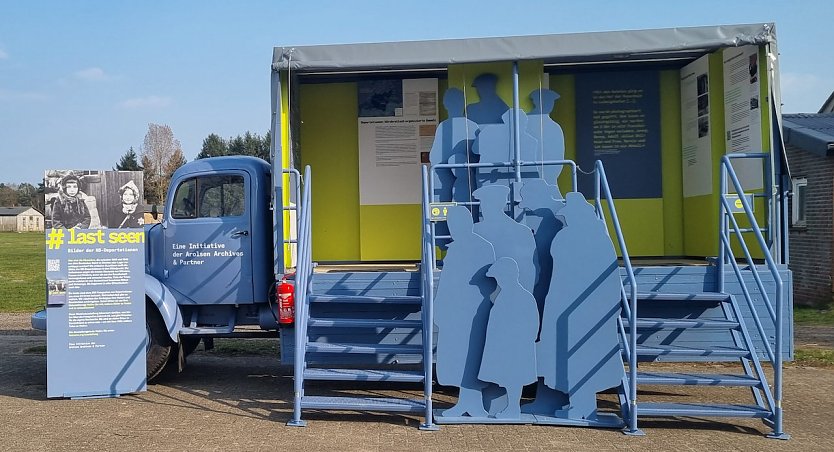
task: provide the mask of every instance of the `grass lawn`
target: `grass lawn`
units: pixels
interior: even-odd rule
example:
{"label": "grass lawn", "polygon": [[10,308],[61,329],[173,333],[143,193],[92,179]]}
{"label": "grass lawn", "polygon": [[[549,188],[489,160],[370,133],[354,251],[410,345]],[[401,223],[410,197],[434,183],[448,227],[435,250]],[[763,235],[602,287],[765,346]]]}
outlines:
{"label": "grass lawn", "polygon": [[819,367],[834,367],[834,350],[818,348],[797,348],[795,352],[795,359],[794,364],[799,365]]}
{"label": "grass lawn", "polygon": [[16,233],[3,231],[0,235],[0,312],[33,312],[45,305],[46,296],[45,291],[45,237],[43,232]]}
{"label": "grass lawn", "polygon": [[799,306],[794,306],[794,323],[797,325],[829,325],[834,326],[834,310],[830,305],[823,308],[818,308]]}

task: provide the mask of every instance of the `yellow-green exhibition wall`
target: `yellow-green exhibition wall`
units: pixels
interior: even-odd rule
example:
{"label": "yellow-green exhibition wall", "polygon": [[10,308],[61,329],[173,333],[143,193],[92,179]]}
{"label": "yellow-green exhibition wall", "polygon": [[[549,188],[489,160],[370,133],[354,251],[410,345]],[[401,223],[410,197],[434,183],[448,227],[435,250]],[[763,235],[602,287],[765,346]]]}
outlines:
{"label": "yellow-green exhibition wall", "polygon": [[300,156],[302,167],[310,164],[312,171],[312,213],[313,259],[319,261],[360,261],[359,194],[357,104],[357,88],[355,83],[301,85],[299,95],[301,116],[300,139]]}
{"label": "yellow-green exhibition wall", "polygon": [[[301,116],[300,150],[301,165],[311,165],[313,170],[313,210],[312,214],[313,258],[318,261],[371,261],[418,260],[420,251],[420,205],[359,205],[358,95],[356,82],[329,83],[301,84],[297,100]],[[654,199],[618,199],[616,205],[630,255],[635,256],[709,256],[717,254],[718,165],[725,152],[722,52],[710,55],[710,127],[712,131],[713,195],[688,198],[682,196],[681,113],[680,75],[677,69],[659,71],[660,111],[660,132],[663,197]],[[508,105],[512,105],[512,63],[449,65],[448,78],[439,80],[440,99],[448,86],[465,90],[468,105],[479,100],[471,82],[479,73],[490,72],[498,75],[498,93]],[[565,159],[576,160],[576,102],[575,79],[582,74],[566,72],[550,74],[549,87],[561,95],[551,116],[562,127],[565,139]],[[527,95],[544,84],[542,62],[522,62],[518,71],[521,108],[528,111],[532,106]],[[769,105],[763,102],[762,131],[764,146],[769,149]],[[563,194],[571,189],[570,173],[566,168],[558,180]],[[768,100],[766,80],[763,76],[761,99]],[[763,216],[763,203],[757,201],[757,216]],[[446,119],[445,111],[440,107],[440,120]]]}
{"label": "yellow-green exhibition wall", "polygon": [[313,170],[312,193],[312,213],[313,259],[319,261],[363,261],[418,260],[420,256],[420,224],[421,214],[419,205],[376,205],[360,206],[359,199],[358,103],[356,82],[302,85],[299,95],[301,118],[300,157],[302,166],[310,165]]}
{"label": "yellow-green exhibition wall", "polygon": [[[688,256],[712,256],[718,254],[718,212],[720,189],[720,164],[722,157],[726,154],[723,63],[723,52],[719,51],[709,55],[709,102],[711,106],[710,121],[712,157],[712,176],[713,194],[683,198],[684,240],[684,254]],[[763,152],[770,152],[770,101],[768,81],[767,77],[760,77],[760,86],[762,138]],[[764,226],[765,216],[765,203],[761,198],[757,198],[754,207],[756,219],[760,226]],[[753,236],[747,233],[745,239],[754,258],[763,257]],[[759,54],[759,68],[767,67],[765,49],[761,48]],[[749,222],[741,215],[735,215],[741,228],[749,227]],[[732,238],[733,248],[737,256],[743,256],[741,249],[737,245],[737,238]]]}

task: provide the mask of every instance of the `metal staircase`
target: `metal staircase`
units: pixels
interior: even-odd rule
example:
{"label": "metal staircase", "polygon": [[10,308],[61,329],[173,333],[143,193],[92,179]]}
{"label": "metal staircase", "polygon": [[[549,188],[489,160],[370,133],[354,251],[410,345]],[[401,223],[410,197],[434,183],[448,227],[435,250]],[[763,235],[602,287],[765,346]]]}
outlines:
{"label": "metal staircase", "polygon": [[[647,293],[638,295],[638,301],[646,303],[650,302],[713,303],[719,306],[724,316],[718,319],[686,319],[638,318],[635,329],[640,334],[652,334],[661,330],[680,330],[694,328],[731,331],[734,346],[703,348],[672,346],[637,346],[638,361],[661,361],[665,357],[673,357],[677,360],[690,361],[706,357],[718,360],[738,359],[742,366],[743,374],[643,372],[638,369],[636,380],[638,388],[642,385],[681,386],[746,387],[751,388],[756,405],[738,405],[707,403],[637,402],[637,417],[670,416],[738,417],[768,418],[772,413],[773,398],[760,362],[734,296],[720,293],[674,294]],[[626,330],[631,331],[631,322],[626,322]]]}
{"label": "metal staircase", "polygon": [[[432,337],[430,328],[423,327],[432,323],[426,295],[425,278],[414,272],[358,273],[314,273],[311,259],[310,168],[306,167],[302,197],[295,299],[296,305],[294,373],[294,411],[289,426],[305,426],[301,410],[339,410],[385,412],[424,413],[425,419],[420,429],[435,430],[431,415]],[[313,395],[314,388],[310,381],[394,382],[403,383],[423,383],[424,394],[420,399],[347,396]],[[422,370],[403,370],[379,365],[405,363],[422,364]],[[364,337],[366,342],[354,342]]]}
{"label": "metal staircase", "polygon": [[[709,291],[677,293],[639,291],[602,163],[597,161],[594,171],[596,186],[595,203],[598,216],[607,221],[622,255],[622,311],[618,326],[626,374],[618,391],[625,434],[642,435],[637,418],[654,417],[733,417],[762,419],[772,430],[770,437],[784,439],[789,437],[782,429],[781,392],[783,286],[779,270],[746,197],[740,197],[749,226],[741,229],[726,198],[728,177],[738,193],[744,193],[729,161],[737,156],[727,155],[722,162],[719,258],[714,266],[716,278]],[[424,413],[423,429],[436,429],[432,419],[432,334],[433,316],[432,309],[436,270],[435,241],[450,238],[436,235],[429,210],[431,179],[423,169],[423,221],[421,273],[408,272],[313,274],[310,244],[310,171],[308,166],[301,200],[296,282],[295,369],[294,414],[288,425],[303,427],[302,410],[345,410]],[[751,392],[752,404],[652,402],[638,402],[638,386],[699,386],[748,388]],[[423,383],[423,398],[400,398],[340,397],[312,395],[309,381],[338,381]],[[653,361],[738,361],[742,367],[738,373],[688,373],[642,370],[637,363]],[[730,345],[686,346],[680,341],[656,344],[648,339],[660,332],[676,334],[699,330],[729,336]],[[775,300],[771,302],[766,285],[742,236],[752,233],[762,252],[775,288]],[[775,328],[773,346],[757,312],[755,297],[760,297]],[[648,312],[657,313],[651,306],[678,307],[660,312],[677,312],[677,316],[638,316],[638,304]],[[736,249],[741,249],[747,262],[744,268],[738,263],[729,239],[737,237]],[[422,370],[395,370],[382,364],[422,364]],[[773,367],[773,385],[769,383],[760,359],[764,355]],[[546,163],[570,166],[575,191],[577,167],[573,161],[555,161]],[[739,290],[725,290],[725,273],[736,277]],[[437,165],[441,168],[484,166],[478,163]],[[712,315],[704,317],[704,306],[711,306]],[[743,158],[757,158],[768,154],[745,154]],[[357,338],[366,338],[368,342],[357,342]],[[752,320],[755,332],[747,326]],[[755,288],[747,288],[753,279]]]}
{"label": "metal staircase", "polygon": [[[743,374],[645,372],[632,368],[634,360],[628,359],[631,378],[623,382],[626,387],[635,381],[635,386],[686,386],[747,387],[752,391],[753,404],[747,405],[712,403],[638,402],[635,397],[621,397],[628,419],[626,433],[641,434],[637,426],[637,417],[720,417],[761,418],[772,430],[768,437],[780,439],[790,438],[782,429],[782,334],[783,284],[769,245],[764,237],[746,197],[739,197],[749,228],[740,228],[726,195],[728,177],[737,193],[745,193],[729,161],[734,158],[760,158],[766,162],[769,154],[729,154],[722,159],[719,256],[716,267],[717,291],[701,293],[641,293],[636,296],[642,307],[650,303],[678,303],[677,312],[687,312],[686,304],[697,306],[690,310],[695,318],[667,318],[633,317],[634,313],[624,309],[620,332],[624,358],[629,358],[631,349],[638,361],[718,361],[739,360]],[[673,330],[677,332],[692,329],[730,332],[733,346],[689,347],[678,345],[644,345],[644,339],[658,332]],[[765,355],[773,367],[774,382],[771,387],[763,370],[759,355],[736,296],[724,292],[726,266],[731,267],[738,281]],[[744,232],[753,234],[773,279],[776,299],[772,303],[744,237]],[[753,302],[754,295],[762,297],[771,320],[775,325],[775,345],[771,345]],[[704,304],[720,308],[721,317],[705,319],[695,312],[703,309]],[[742,250],[747,265],[743,269],[738,263],[730,242],[733,235],[737,238],[736,246]],[[750,278],[756,282],[755,293],[746,286]],[[613,222],[619,238],[619,226],[614,212]],[[633,279],[628,285],[635,290]],[[627,263],[627,256],[624,250],[623,255]],[[762,197],[771,197],[765,192]]]}

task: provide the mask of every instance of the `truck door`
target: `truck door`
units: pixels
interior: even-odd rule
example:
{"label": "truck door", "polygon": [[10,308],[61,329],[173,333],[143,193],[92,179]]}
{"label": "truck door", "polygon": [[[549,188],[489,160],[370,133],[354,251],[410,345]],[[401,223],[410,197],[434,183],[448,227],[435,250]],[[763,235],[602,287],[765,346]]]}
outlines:
{"label": "truck door", "polygon": [[171,288],[183,294],[194,304],[232,304],[253,302],[252,247],[251,231],[252,203],[250,174],[244,171],[229,171],[221,174],[215,173],[191,176],[183,179],[176,186],[168,204],[169,212],[165,229],[165,283]]}

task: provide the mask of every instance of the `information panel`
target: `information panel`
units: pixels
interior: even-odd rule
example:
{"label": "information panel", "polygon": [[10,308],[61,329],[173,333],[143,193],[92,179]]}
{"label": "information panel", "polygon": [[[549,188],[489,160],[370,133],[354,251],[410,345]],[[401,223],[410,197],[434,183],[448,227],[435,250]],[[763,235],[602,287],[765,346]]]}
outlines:
{"label": "information panel", "polygon": [[113,396],[146,390],[146,342],[144,282],[145,246],[142,179],[142,172],[98,171],[59,171],[46,171],[44,182],[46,191],[47,329],[47,397]]}
{"label": "information panel", "polygon": [[[662,198],[662,180],[660,150],[659,77],[656,71],[619,72],[615,77],[610,73],[593,73],[576,75],[577,146],[577,161],[584,171],[593,170],[595,160],[602,160],[614,198]],[[594,191],[593,177],[581,177],[579,181],[580,190],[587,196],[592,196]]]}
{"label": "information panel", "polygon": [[710,122],[711,110],[709,102],[710,85],[709,74],[709,56],[704,56],[682,68],[680,72],[681,96],[682,173],[683,181],[683,197],[690,197],[713,194],[712,165],[712,154]]}
{"label": "information panel", "polygon": [[[745,46],[735,48],[728,48],[723,51],[723,63],[725,114],[726,146],[727,153],[763,153],[762,138],[760,86],[761,77],[766,75],[758,65],[758,46]],[[763,168],[761,159],[736,159],[732,163],[744,190],[755,190],[763,188]],[[731,191],[736,191],[731,187]]]}
{"label": "information panel", "polygon": [[436,78],[362,81],[358,85],[358,101],[360,205],[417,204],[421,203],[420,176],[421,154],[428,154],[434,139],[438,115],[438,83]]}

